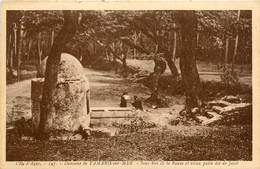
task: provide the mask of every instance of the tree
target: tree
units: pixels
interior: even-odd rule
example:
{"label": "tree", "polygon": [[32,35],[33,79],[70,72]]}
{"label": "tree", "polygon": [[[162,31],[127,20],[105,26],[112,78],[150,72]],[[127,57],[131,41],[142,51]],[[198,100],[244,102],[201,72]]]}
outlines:
{"label": "tree", "polygon": [[226,35],[225,39],[226,39],[225,45],[226,43],[225,50],[225,54],[224,67],[224,72],[228,71],[227,70],[228,54],[229,44],[229,39]]}
{"label": "tree", "polygon": [[[13,58],[14,42],[13,44],[14,34],[13,29],[10,24],[9,22],[7,22],[7,37],[8,41],[7,46],[7,55],[6,64],[8,69],[7,70],[7,75],[12,77],[13,75]],[[9,26],[8,24],[9,23]]]}
{"label": "tree", "polygon": [[156,104],[160,103],[159,94],[158,85],[159,87],[159,79],[161,75],[162,74],[163,74],[166,69],[166,62],[164,58],[161,54],[157,54],[157,52],[155,52],[154,59],[153,59],[155,63],[154,72],[152,74],[152,80],[153,84],[152,82],[151,93],[150,100],[153,102],[158,103]]}
{"label": "tree", "polygon": [[[11,72],[7,72],[12,76],[13,62],[13,53],[16,59],[17,78],[17,81],[20,81],[21,76],[21,72],[20,68],[22,51],[23,32],[24,15],[24,11],[8,11],[7,16],[7,35],[11,35],[11,39],[9,40],[14,41],[9,43],[13,44],[13,46],[9,45],[11,46],[7,46],[7,51],[11,52],[9,53],[7,53],[7,59],[9,63],[8,66]],[[15,38],[12,38],[12,34],[13,36]],[[11,49],[9,51],[8,47]]]}
{"label": "tree", "polygon": [[52,120],[53,114],[51,114],[51,109],[53,106],[52,98],[54,93],[53,92],[55,88],[57,82],[58,66],[60,61],[61,55],[62,50],[75,33],[77,29],[77,25],[78,17],[77,13],[74,11],[63,11],[64,19],[64,23],[62,29],[61,29],[53,43],[49,56],[47,60],[45,76],[41,106],[40,111],[40,122],[38,132],[38,137],[44,139],[47,135],[48,137],[48,132],[50,129],[52,125]]}
{"label": "tree", "polygon": [[[174,40],[173,53],[173,58],[175,61],[176,57],[176,53],[177,41],[177,33],[175,29],[174,34]],[[177,24],[174,24],[174,29],[176,26],[175,25]]]}
{"label": "tree", "polygon": [[[252,17],[251,11],[241,10],[239,11],[222,10],[220,11],[196,11],[198,18],[198,30],[202,36],[198,47],[198,51],[200,51],[200,59],[212,61],[217,60],[222,60],[223,62],[225,71],[228,63],[232,63],[234,68],[235,63],[241,63],[244,57],[249,55],[251,56],[249,48],[251,43]],[[209,39],[217,39],[216,43]],[[231,55],[232,51],[234,51],[232,57],[228,57]],[[238,34],[240,40],[238,44]],[[214,49],[218,49],[217,53]],[[238,18],[238,13],[241,15]]]}
{"label": "tree", "polygon": [[176,28],[174,24],[175,22],[175,17],[174,19],[175,12],[173,11],[145,11],[140,12],[135,12],[133,16],[133,17],[124,18],[127,22],[132,28],[133,29],[140,31],[148,38],[154,43],[154,49],[158,44],[158,53],[163,53],[163,55],[162,55],[165,59],[172,73],[172,78],[174,79],[178,76],[178,72],[176,67],[173,61],[174,41],[169,39],[173,39],[171,36],[170,32],[175,32]]}
{"label": "tree", "polygon": [[22,50],[23,46],[24,26],[23,27],[24,21],[24,15],[23,15],[20,20],[20,26],[19,31],[20,29],[19,35],[20,39],[19,37],[19,41],[18,45],[19,44],[18,48],[19,50],[18,49],[17,62],[17,81],[19,82],[21,79],[21,67],[20,69],[21,64]]}
{"label": "tree", "polygon": [[7,69],[8,79],[12,79],[15,77],[13,73],[13,69],[17,69],[17,75],[16,79],[19,81],[21,78],[21,69],[23,69],[25,64],[30,60],[30,64],[35,62],[33,61],[37,59],[38,63],[42,59],[38,59],[37,50],[37,44],[38,38],[38,34],[42,35],[39,41],[42,47],[41,51],[42,55],[42,58],[47,55],[49,51],[47,42],[48,42],[47,38],[49,29],[56,30],[60,29],[61,21],[62,20],[60,16],[61,12],[57,11],[24,11],[20,10],[18,11],[12,10],[7,12],[7,40],[8,38],[7,45],[7,54],[6,58],[7,64]]}
{"label": "tree", "polygon": [[198,71],[196,65],[196,61],[195,56],[196,52],[196,47],[197,41],[196,43],[197,22],[197,18],[195,12],[196,11],[186,11],[182,12],[179,12],[177,18],[180,25],[181,35],[182,37],[181,42],[180,67],[181,71],[182,79],[184,83],[186,91],[185,90],[186,102],[186,107],[187,113],[191,113],[192,108],[197,107],[198,107],[200,85],[200,81]]}
{"label": "tree", "polygon": [[[231,71],[234,72],[234,68],[235,60],[237,53],[238,39],[239,37],[238,32],[237,32],[235,40],[235,44],[233,56],[232,60],[232,64]],[[237,19],[237,21],[239,21],[240,15],[240,10],[238,10]]]}
{"label": "tree", "polygon": [[[114,57],[122,61],[123,65],[125,65],[125,57],[117,57],[121,54],[117,54],[110,43],[112,42],[114,43],[120,41],[124,44],[135,50],[133,51],[138,51],[141,53],[152,56],[155,64],[153,75],[153,84],[151,90],[151,96],[152,100],[159,101],[158,94],[158,81],[162,73],[165,71],[166,67],[165,63],[167,63],[172,73],[173,80],[178,76],[178,72],[176,67],[173,61],[173,47],[172,42],[170,42],[169,30],[175,28],[174,24],[167,24],[167,22],[172,16],[168,13],[163,13],[159,11],[153,11],[149,12],[145,11],[105,11],[105,12],[98,14],[97,18],[101,21],[97,23],[99,25],[98,28],[88,31],[92,39],[97,39],[101,42],[107,45],[101,45],[107,47]],[[140,32],[147,40],[147,45],[145,45],[142,38],[137,38],[136,32]],[[123,54],[122,56],[127,56]]]}

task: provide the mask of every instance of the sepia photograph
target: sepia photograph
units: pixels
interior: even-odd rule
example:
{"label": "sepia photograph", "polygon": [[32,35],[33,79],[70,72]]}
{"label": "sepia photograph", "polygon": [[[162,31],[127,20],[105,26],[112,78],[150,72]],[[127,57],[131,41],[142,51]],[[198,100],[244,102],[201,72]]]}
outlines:
{"label": "sepia photograph", "polygon": [[4,24],[6,29],[5,38],[5,107],[5,146],[5,162],[30,161],[67,161],[68,165],[72,161],[90,161],[90,165],[110,165],[114,161],[131,164],[136,160],[140,166],[145,161],[167,161],[180,164],[184,161],[218,161],[233,161],[234,165],[239,161],[253,161],[253,77],[252,10],[239,9],[235,10],[113,10],[24,10],[5,10]]}

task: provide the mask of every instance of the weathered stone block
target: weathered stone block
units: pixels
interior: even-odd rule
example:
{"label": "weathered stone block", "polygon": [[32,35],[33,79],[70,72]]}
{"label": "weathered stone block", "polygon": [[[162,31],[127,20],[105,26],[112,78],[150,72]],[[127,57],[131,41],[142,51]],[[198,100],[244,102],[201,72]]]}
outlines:
{"label": "weathered stone block", "polygon": [[[53,102],[53,106],[51,110],[52,118],[52,129],[63,129],[71,131],[79,130],[78,129],[80,125],[84,128],[89,128],[90,120],[90,115],[87,109],[87,97],[86,93],[89,89],[88,79],[85,76],[83,68],[79,61],[71,55],[67,54],[61,54],[61,60],[59,66],[57,83],[56,87],[54,91]],[[40,113],[40,104],[41,96],[43,88],[43,80],[36,80],[32,81],[32,107],[33,123],[37,126],[39,125]],[[45,58],[40,68],[39,73],[40,77],[44,77],[46,65],[47,58]]]}
{"label": "weathered stone block", "polygon": [[231,103],[240,103],[242,99],[239,98],[235,96],[227,95],[229,96],[225,96],[220,99],[223,100],[227,101]]}
{"label": "weathered stone block", "polygon": [[32,121],[35,128],[38,128],[40,119],[40,103],[42,95],[42,91],[44,83],[44,78],[36,78],[31,80],[31,101],[32,117]]}
{"label": "weathered stone block", "polygon": [[223,100],[215,100],[213,101],[212,101],[208,103],[210,107],[211,106],[218,106],[222,107],[229,106],[231,104],[233,104]]}

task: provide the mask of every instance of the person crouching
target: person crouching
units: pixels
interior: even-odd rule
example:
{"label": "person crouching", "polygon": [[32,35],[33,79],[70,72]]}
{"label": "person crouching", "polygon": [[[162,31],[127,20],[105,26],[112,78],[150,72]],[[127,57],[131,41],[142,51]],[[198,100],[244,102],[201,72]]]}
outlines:
{"label": "person crouching", "polygon": [[139,97],[138,96],[134,96],[134,102],[132,103],[133,107],[134,107],[138,110],[142,110],[143,112],[143,108],[142,103]]}

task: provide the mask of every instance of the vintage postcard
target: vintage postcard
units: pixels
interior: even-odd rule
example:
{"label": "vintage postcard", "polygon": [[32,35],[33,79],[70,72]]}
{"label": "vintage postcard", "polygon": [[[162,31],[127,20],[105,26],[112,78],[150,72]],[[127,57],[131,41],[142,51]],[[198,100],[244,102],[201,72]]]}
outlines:
{"label": "vintage postcard", "polygon": [[1,78],[0,96],[1,120],[0,169],[61,168],[196,168],[245,168],[256,169],[260,167],[259,126],[259,98],[260,86],[259,73],[260,2],[83,2],[1,2],[1,58],[0,62]]}

